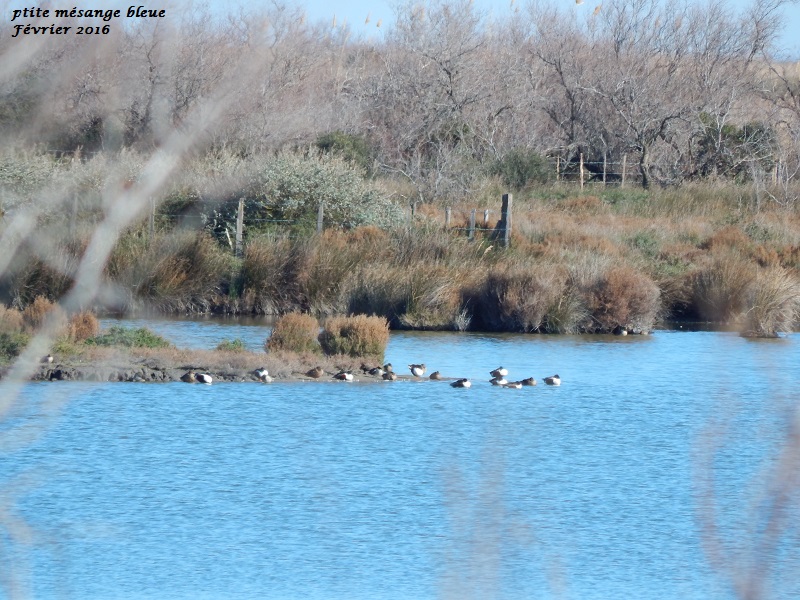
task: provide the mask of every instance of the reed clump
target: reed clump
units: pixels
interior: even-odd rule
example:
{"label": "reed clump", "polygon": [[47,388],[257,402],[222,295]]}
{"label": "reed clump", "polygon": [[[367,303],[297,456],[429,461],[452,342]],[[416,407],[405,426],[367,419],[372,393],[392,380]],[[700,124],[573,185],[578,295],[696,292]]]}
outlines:
{"label": "reed clump", "polygon": [[800,317],[800,281],[797,276],[780,267],[776,266],[758,272],[747,293],[747,309],[742,330],[742,334],[748,337],[776,337],[783,332],[789,332],[797,324]]}
{"label": "reed clump", "polygon": [[41,328],[48,314],[57,309],[57,305],[44,296],[40,295],[35,298],[22,312],[23,323],[26,330],[30,332],[36,331]]}
{"label": "reed clump", "polygon": [[374,357],[382,360],[389,340],[389,323],[385,318],[376,316],[356,315],[355,316],[333,317],[327,319],[319,336],[319,342],[325,353],[329,355],[343,354],[353,357]]}
{"label": "reed clump", "polygon": [[623,330],[637,333],[651,331],[659,315],[660,305],[660,291],[653,281],[646,275],[627,266],[613,268],[606,273],[591,292],[588,304],[597,332],[605,332]]}
{"label": "reed clump", "polygon": [[284,315],[276,321],[271,334],[265,343],[266,352],[277,352],[310,353],[315,354],[321,351],[320,344],[318,338],[320,331],[319,323],[315,317],[306,313],[292,312]]}
{"label": "reed clump", "polygon": [[96,337],[100,332],[100,325],[98,320],[92,311],[83,311],[74,315],[69,319],[68,326],[68,336],[71,341],[80,342],[84,341],[90,338]]}

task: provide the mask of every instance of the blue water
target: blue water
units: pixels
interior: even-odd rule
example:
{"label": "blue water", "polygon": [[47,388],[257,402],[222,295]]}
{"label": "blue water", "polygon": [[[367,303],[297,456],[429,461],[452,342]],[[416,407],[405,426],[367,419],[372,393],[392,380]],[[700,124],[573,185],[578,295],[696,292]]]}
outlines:
{"label": "blue water", "polygon": [[[386,357],[398,368],[420,361],[448,376],[474,378],[472,390],[454,390],[446,382],[217,384],[29,384],[0,429],[0,597],[65,598],[208,598],[405,599],[409,598],[730,599],[745,580],[759,581],[764,598],[800,598],[797,491],[791,486],[782,504],[770,504],[770,492],[799,470],[793,462],[781,477],[775,473],[798,399],[800,337],[758,342],[723,333],[662,331],[648,337],[565,337],[393,332]],[[488,371],[502,364],[516,377],[562,375],[563,386],[509,390],[490,387]],[[171,334],[178,345],[213,348],[219,340],[198,332],[207,325],[186,322]],[[776,514],[778,530],[773,542],[768,525]]]}

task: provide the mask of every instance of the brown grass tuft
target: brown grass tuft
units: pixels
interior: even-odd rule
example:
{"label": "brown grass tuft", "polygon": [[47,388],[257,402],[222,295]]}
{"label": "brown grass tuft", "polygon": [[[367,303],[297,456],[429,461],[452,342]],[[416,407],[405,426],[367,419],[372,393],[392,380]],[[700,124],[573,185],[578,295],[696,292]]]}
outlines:
{"label": "brown grass tuft", "polygon": [[660,291],[653,281],[644,274],[626,266],[611,269],[600,281],[598,286],[592,291],[588,304],[599,332],[611,332],[618,328],[635,332],[650,331],[655,323],[660,311]]}
{"label": "brown grass tuft", "polygon": [[790,332],[800,316],[800,282],[797,277],[778,266],[759,271],[748,292],[748,308],[744,324],[743,335],[753,337],[777,337],[780,332]]}
{"label": "brown grass tuft", "polygon": [[746,307],[748,292],[756,277],[757,267],[752,261],[746,259],[737,251],[714,252],[708,265],[691,274],[692,303],[700,318],[709,321],[726,322],[737,320]]}
{"label": "brown grass tuft", "polygon": [[32,303],[31,303],[22,311],[22,315],[25,328],[30,331],[38,330],[42,325],[48,313],[56,309],[57,305],[43,296],[37,296]]}
{"label": "brown grass tuft", "polygon": [[270,336],[265,343],[265,349],[269,352],[319,353],[320,349],[318,338],[320,326],[316,318],[308,314],[296,312],[292,312],[281,317],[277,320]]}
{"label": "brown grass tuft", "polygon": [[326,320],[323,330],[319,337],[319,341],[326,354],[341,354],[356,357],[373,357],[382,360],[389,340],[389,323],[384,317],[357,315],[346,317],[332,317]]}
{"label": "brown grass tuft", "polygon": [[8,308],[4,305],[0,304],[0,332],[7,333],[21,333],[24,328],[24,321],[22,313],[15,308]]}
{"label": "brown grass tuft", "polygon": [[100,331],[100,327],[99,322],[95,315],[90,311],[84,311],[73,315],[69,320],[68,327],[68,336],[73,341],[82,341],[97,336]]}

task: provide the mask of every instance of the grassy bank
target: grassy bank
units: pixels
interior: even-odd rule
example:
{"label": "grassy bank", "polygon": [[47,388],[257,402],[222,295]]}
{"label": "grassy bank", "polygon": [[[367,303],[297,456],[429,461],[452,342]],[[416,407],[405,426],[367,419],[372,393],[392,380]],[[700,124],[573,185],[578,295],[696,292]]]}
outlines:
{"label": "grassy bank", "polygon": [[[444,206],[418,205],[415,221],[382,228],[372,225],[327,230],[321,235],[301,234],[290,228],[248,232],[241,259],[206,232],[175,228],[151,233],[144,225],[123,232],[103,272],[109,293],[104,308],[124,313],[155,309],[166,312],[215,312],[276,315],[298,310],[318,316],[369,314],[385,317],[392,328],[570,333],[579,332],[648,331],[662,318],[711,321],[734,325],[756,335],[771,335],[797,326],[800,273],[800,217],[794,207],[755,201],[746,187],[688,187],[652,191],[600,188],[580,195],[574,188],[554,187],[516,194],[511,248],[503,249],[491,236],[498,217],[499,195],[484,198],[491,211],[487,229],[469,240],[465,230],[471,205],[453,206],[451,228],[444,229]],[[24,309],[41,295],[56,299],[67,290],[88,238],[77,235],[56,237],[46,252],[18,254],[10,277],[4,278],[7,300]]]}

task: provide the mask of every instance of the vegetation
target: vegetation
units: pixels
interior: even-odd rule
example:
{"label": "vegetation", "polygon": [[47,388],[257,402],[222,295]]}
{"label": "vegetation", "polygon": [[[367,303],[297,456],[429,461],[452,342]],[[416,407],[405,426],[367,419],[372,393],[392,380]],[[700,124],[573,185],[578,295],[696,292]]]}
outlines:
{"label": "vegetation", "polygon": [[319,335],[320,344],[325,353],[330,355],[339,354],[348,355],[352,357],[374,357],[382,360],[389,340],[389,325],[386,319],[381,317],[360,315],[345,317],[329,317],[325,322],[323,330]]}
{"label": "vegetation", "polygon": [[271,334],[265,344],[265,349],[269,352],[320,353],[321,349],[318,341],[318,337],[320,328],[317,319],[310,315],[297,312],[293,312],[284,315],[276,321]]}
{"label": "vegetation", "polygon": [[89,338],[85,340],[86,344],[92,346],[111,346],[133,348],[167,348],[173,346],[170,342],[145,327],[139,328],[130,328],[119,326],[112,326],[106,331],[94,337]]}
{"label": "vegetation", "polygon": [[246,350],[245,344],[243,340],[239,338],[229,340],[224,340],[217,345],[216,349],[217,351],[232,352],[245,352]]}

